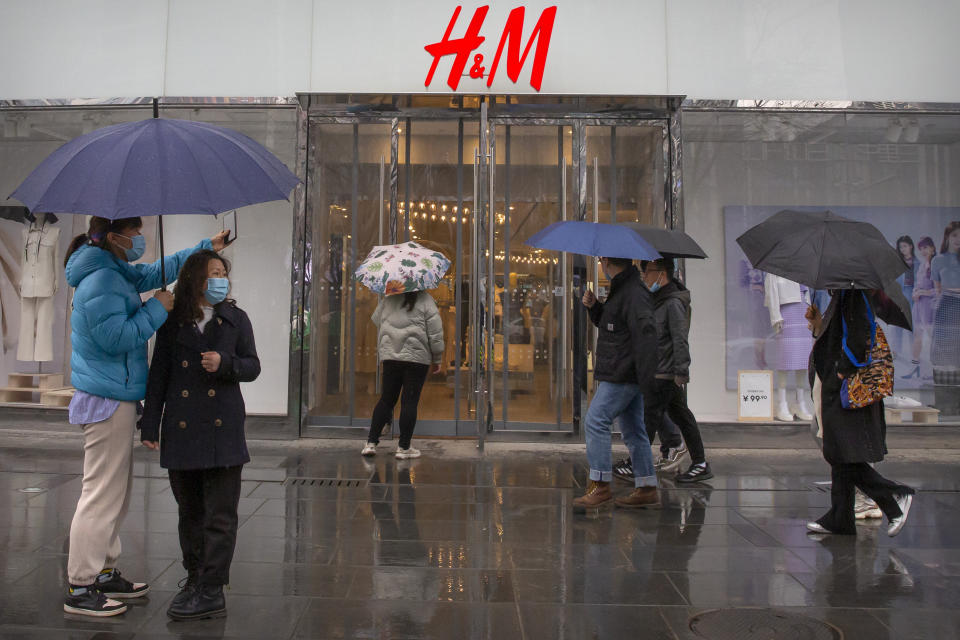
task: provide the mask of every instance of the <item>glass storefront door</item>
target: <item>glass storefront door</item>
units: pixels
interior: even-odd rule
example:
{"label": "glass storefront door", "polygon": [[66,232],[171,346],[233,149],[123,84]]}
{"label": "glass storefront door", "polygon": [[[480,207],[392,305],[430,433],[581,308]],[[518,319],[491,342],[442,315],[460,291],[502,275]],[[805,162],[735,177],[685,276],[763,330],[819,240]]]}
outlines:
{"label": "glass storefront door", "polygon": [[446,344],[441,375],[430,375],[421,396],[417,434],[484,438],[492,434],[562,433],[576,435],[592,388],[590,358],[594,338],[579,300],[584,286],[597,279],[595,259],[529,248],[524,241],[551,223],[566,219],[637,220],[645,222],[664,220],[665,125],[566,118],[544,119],[487,114],[487,105],[445,118],[394,117],[381,114],[310,118],[308,125],[304,268],[302,433],[316,435],[346,430],[362,438],[380,391],[376,328],[370,318],[380,298],[352,279],[353,271],[374,246],[411,240],[447,255],[453,264],[438,288],[431,291],[442,316]]}

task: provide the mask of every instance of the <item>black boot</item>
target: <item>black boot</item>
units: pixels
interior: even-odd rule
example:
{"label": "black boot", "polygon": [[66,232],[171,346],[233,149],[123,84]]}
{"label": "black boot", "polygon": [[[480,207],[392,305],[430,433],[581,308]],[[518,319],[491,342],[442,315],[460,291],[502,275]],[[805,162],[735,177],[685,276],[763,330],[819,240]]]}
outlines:
{"label": "black boot", "polygon": [[182,609],[190,599],[197,587],[198,581],[198,576],[192,572],[188,572],[188,576],[179,582],[180,592],[174,597],[168,610],[168,612]]}
{"label": "black boot", "polygon": [[222,585],[213,585],[201,584],[196,587],[188,600],[182,606],[171,606],[166,613],[175,620],[186,620],[221,617],[226,615],[225,602]]}

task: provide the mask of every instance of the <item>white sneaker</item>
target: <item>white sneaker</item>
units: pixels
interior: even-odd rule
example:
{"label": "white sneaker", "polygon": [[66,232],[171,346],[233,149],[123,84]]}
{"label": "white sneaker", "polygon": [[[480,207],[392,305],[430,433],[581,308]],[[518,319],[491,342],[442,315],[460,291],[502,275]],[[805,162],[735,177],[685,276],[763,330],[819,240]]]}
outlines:
{"label": "white sneaker", "polygon": [[893,537],[900,533],[906,523],[913,499],[913,494],[904,494],[896,498],[897,503],[902,512],[901,516],[894,518],[889,521],[888,536]]}
{"label": "white sneaker", "polygon": [[814,520],[806,524],[806,528],[809,532],[817,534],[830,534],[831,532]]}
{"label": "white sneaker", "polygon": [[688,450],[684,442],[677,448],[670,448],[666,457],[662,459],[662,461],[660,469],[665,472],[670,472],[676,470],[680,465],[684,456],[688,455]]}
{"label": "white sneaker", "polygon": [[409,459],[416,458],[420,457],[421,453],[420,451],[412,447],[405,449],[398,447],[394,456],[399,459]]}
{"label": "white sneaker", "polygon": [[883,513],[872,499],[864,495],[862,496],[858,491],[855,506],[855,517],[857,520],[874,519],[879,519],[883,517]]}
{"label": "white sneaker", "polygon": [[367,442],[363,448],[361,454],[363,456],[374,456],[376,453],[376,444],[369,442]]}

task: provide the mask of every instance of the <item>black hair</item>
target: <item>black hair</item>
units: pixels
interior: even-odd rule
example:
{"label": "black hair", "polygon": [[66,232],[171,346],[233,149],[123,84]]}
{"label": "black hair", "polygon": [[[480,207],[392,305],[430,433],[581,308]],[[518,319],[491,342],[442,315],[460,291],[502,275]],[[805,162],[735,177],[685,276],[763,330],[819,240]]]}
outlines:
{"label": "black hair", "polygon": [[178,322],[185,324],[191,323],[203,317],[203,313],[200,302],[205,290],[207,281],[208,265],[211,260],[219,260],[223,265],[229,278],[230,262],[214,251],[205,249],[192,254],[184,263],[180,271],[174,291],[174,304],[172,315]]}
{"label": "black hair", "polygon": [[898,253],[900,252],[900,247],[901,243],[907,244],[910,248],[911,259],[915,257],[915,247],[914,242],[909,235],[903,235],[897,239],[896,246]]}
{"label": "black hair", "polygon": [[138,217],[123,218],[112,220],[94,215],[90,220],[88,231],[75,237],[71,242],[65,256],[64,267],[74,252],[85,244],[96,246],[113,253],[117,247],[111,243],[107,237],[108,233],[119,233],[133,229],[139,229],[143,226],[142,219]]}
{"label": "black hair", "polygon": [[405,292],[403,301],[401,306],[406,309],[408,313],[412,311],[421,292],[419,291],[413,291],[411,292]]}
{"label": "black hair", "polygon": [[[661,258],[651,262],[659,269],[665,271],[669,280],[673,280],[675,272],[674,260],[670,258]],[[644,269],[646,269],[646,265],[651,263],[644,261]]]}
{"label": "black hair", "polygon": [[620,268],[626,268],[632,265],[633,261],[628,258],[606,257],[608,263],[612,266]]}

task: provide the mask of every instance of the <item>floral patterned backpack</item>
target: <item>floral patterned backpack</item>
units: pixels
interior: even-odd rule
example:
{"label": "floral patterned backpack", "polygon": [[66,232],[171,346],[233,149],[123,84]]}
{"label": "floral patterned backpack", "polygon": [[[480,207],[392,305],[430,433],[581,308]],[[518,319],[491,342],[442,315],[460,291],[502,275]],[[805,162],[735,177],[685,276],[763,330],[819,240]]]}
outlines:
{"label": "floral patterned backpack", "polygon": [[870,339],[867,346],[866,362],[858,361],[847,344],[847,323],[841,312],[843,335],[842,339],[843,351],[852,364],[859,368],[855,374],[843,380],[841,391],[841,403],[844,409],[859,409],[870,405],[893,393],[894,371],[892,354],[884,334],[876,319],[865,293],[861,292],[865,300],[870,324]]}

